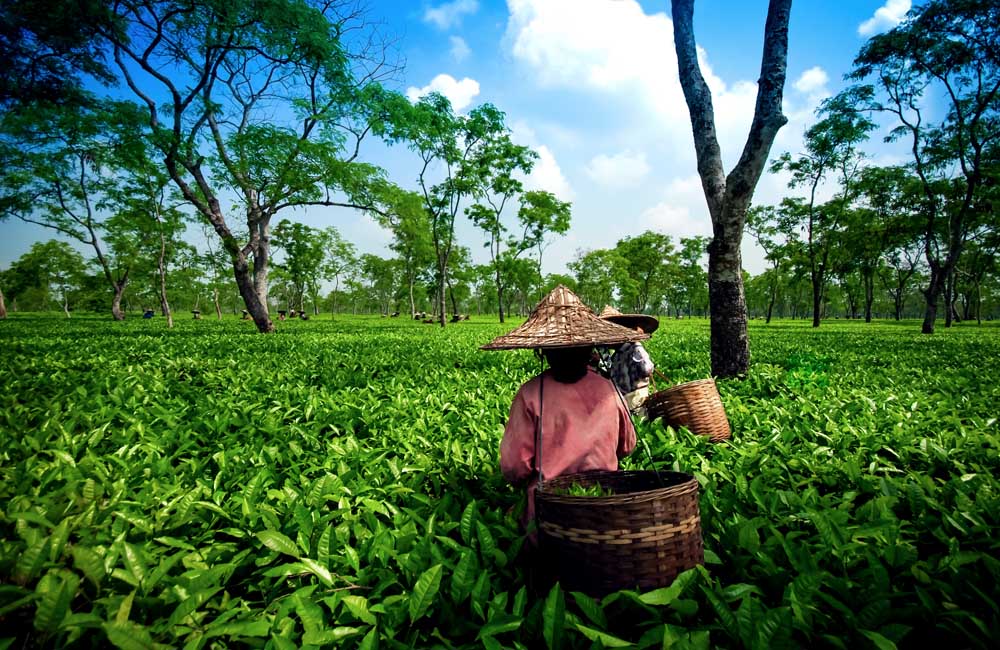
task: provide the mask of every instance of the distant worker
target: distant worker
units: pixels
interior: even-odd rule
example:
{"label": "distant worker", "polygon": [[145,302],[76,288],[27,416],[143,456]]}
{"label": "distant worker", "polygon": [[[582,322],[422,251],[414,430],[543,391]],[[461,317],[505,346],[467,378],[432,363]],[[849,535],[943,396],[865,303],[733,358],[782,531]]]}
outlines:
{"label": "distant worker", "polygon": [[[623,396],[628,407],[634,413],[645,416],[643,405],[649,394],[650,378],[654,370],[654,364],[642,344],[636,341],[622,344],[611,355],[611,350],[605,349],[602,353],[602,361],[604,369]],[[659,321],[654,317],[643,314],[625,314],[606,304],[600,315],[601,319],[629,328],[641,334],[651,334],[659,327]]]}

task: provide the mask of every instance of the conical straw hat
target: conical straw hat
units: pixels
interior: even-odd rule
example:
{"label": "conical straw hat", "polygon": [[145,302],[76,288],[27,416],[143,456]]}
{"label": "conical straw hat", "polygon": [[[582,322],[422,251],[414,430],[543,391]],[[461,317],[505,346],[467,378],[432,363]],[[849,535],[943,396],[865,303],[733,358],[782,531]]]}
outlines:
{"label": "conical straw hat", "polygon": [[651,334],[659,327],[659,321],[655,317],[644,314],[625,314],[614,308],[606,304],[600,314],[599,318],[619,324],[628,328],[633,329],[637,326],[641,327],[645,333]]}
{"label": "conical straw hat", "polygon": [[489,350],[555,348],[612,345],[648,339],[648,334],[642,334],[597,317],[575,294],[563,285],[558,285],[533,310],[525,323],[505,335],[498,337],[480,349]]}

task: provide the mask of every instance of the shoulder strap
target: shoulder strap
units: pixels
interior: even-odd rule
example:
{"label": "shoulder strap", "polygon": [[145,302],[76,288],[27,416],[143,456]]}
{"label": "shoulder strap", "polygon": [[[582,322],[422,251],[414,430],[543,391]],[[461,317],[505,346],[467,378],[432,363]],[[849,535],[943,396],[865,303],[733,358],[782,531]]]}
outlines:
{"label": "shoulder strap", "polygon": [[535,454],[538,478],[536,490],[541,490],[543,485],[544,477],[542,466],[542,430],[544,395],[544,371],[539,378],[539,407],[535,435]]}

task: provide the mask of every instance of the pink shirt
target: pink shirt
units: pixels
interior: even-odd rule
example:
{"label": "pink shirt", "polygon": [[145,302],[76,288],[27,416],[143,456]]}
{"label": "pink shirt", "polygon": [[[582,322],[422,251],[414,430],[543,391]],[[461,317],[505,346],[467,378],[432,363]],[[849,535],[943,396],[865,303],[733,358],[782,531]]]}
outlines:
{"label": "pink shirt", "polygon": [[[540,409],[542,414],[542,461],[544,478],[549,479],[566,474],[597,470],[618,470],[618,459],[632,452],[636,444],[636,434],[628,413],[611,382],[590,369],[582,379],[572,384],[556,382],[549,370],[523,384],[514,399],[500,448],[500,465],[504,477],[514,485],[528,483],[528,504],[525,523],[534,517],[534,494],[537,478],[534,461],[536,424]],[[539,385],[544,375],[544,407],[539,409]]]}

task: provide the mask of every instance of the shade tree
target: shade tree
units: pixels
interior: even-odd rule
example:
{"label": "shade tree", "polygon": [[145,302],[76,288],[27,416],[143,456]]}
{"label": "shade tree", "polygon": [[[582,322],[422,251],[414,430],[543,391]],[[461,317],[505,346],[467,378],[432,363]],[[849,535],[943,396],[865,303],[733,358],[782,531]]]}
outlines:
{"label": "shade tree", "polygon": [[420,162],[416,182],[430,226],[435,265],[434,275],[437,286],[435,311],[442,327],[446,324],[446,294],[449,278],[451,257],[456,247],[455,230],[456,219],[465,204],[476,197],[492,173],[496,146],[509,136],[503,113],[490,104],[479,105],[467,114],[456,113],[447,98],[438,93],[429,93],[414,103],[397,94],[388,94],[383,102],[386,119],[376,124],[375,131],[394,143],[402,143],[417,155]]}
{"label": "shade tree", "polygon": [[427,279],[431,273],[430,269],[435,263],[436,258],[433,243],[430,221],[421,196],[414,192],[409,192],[397,189],[398,195],[391,203],[391,208],[377,218],[379,223],[391,230],[393,238],[390,247],[398,256],[405,283],[411,318],[417,313],[415,288],[419,281]]}
{"label": "shade tree", "polygon": [[[831,253],[839,242],[856,189],[853,184],[860,172],[864,158],[860,146],[874,127],[874,123],[862,113],[857,111],[850,95],[840,95],[823,102],[817,112],[820,119],[805,131],[804,152],[794,156],[786,151],[771,164],[771,172],[786,171],[790,173],[789,187],[793,189],[805,189],[807,197],[799,203],[800,210],[788,210],[784,216],[785,230],[800,230],[808,258],[813,294],[813,327],[819,327],[822,297],[831,267]],[[831,176],[837,190],[835,197],[823,204],[819,203],[819,192],[823,184]]]}
{"label": "shade tree", "polygon": [[691,119],[698,170],[713,226],[713,236],[709,248],[709,297],[711,317],[710,336],[712,374],[721,377],[745,376],[749,366],[750,351],[747,333],[747,311],[743,285],[741,248],[745,216],[778,130],[787,122],[781,107],[785,80],[791,0],[770,0],[765,24],[763,49],[755,109],[744,149],[735,167],[726,175],[717,136],[711,91],[701,72],[693,25],[694,0],[672,0],[673,33],[680,80]]}
{"label": "shade tree", "polygon": [[10,267],[0,275],[13,300],[20,300],[22,308],[45,310],[54,300],[61,307],[67,318],[71,315],[70,306],[71,296],[82,287],[87,268],[87,264],[82,255],[67,242],[58,240],[33,243],[30,249],[12,263]]}
{"label": "shade tree", "polygon": [[[923,290],[926,307],[921,331],[933,334],[939,303],[969,237],[982,213],[976,208],[1000,133],[1000,5],[990,0],[932,0],[914,8],[898,26],[865,42],[857,56],[850,77],[860,84],[847,90],[858,108],[886,115],[893,121],[889,139],[905,142],[910,154],[910,166],[920,183],[924,258],[929,270],[928,284]],[[946,325],[951,324],[952,310],[946,309]]]}
{"label": "shade tree", "polygon": [[470,219],[487,237],[484,247],[488,249],[494,272],[494,282],[497,294],[497,308],[500,322],[504,323],[504,292],[506,284],[502,266],[521,254],[527,247],[523,237],[520,241],[507,235],[510,229],[504,222],[504,215],[509,203],[515,201],[523,192],[522,177],[530,172],[538,155],[528,147],[512,143],[509,129],[484,142],[477,157],[476,184],[472,194],[475,202],[465,208],[465,213]]}
{"label": "shade tree", "polygon": [[288,296],[288,305],[301,311],[305,310],[305,298],[307,293],[312,293],[314,301],[323,272],[323,264],[329,245],[327,233],[319,229],[313,228],[304,224],[283,219],[277,224],[272,234],[272,243],[275,248],[283,253],[283,260],[274,264],[282,269],[291,289]]}
{"label": "shade tree", "polygon": [[[229,258],[240,294],[259,331],[274,331],[267,309],[267,277],[270,266],[271,219],[284,210],[316,205],[378,210],[379,191],[386,186],[381,170],[359,160],[361,144],[371,132],[371,121],[381,97],[377,82],[394,68],[381,41],[368,30],[369,25],[353,3],[281,0],[265,3],[237,0],[233,2],[123,0],[114,4],[115,16],[125,29],[103,33],[110,45],[117,77],[143,110],[149,139],[157,148],[161,164],[183,196],[213,228]],[[236,220],[245,222],[246,237],[237,237]],[[223,195],[236,197],[231,209],[224,206]],[[350,38],[360,29],[365,35]]]}
{"label": "shade tree", "polygon": [[89,107],[38,107],[34,110],[8,112],[0,120],[0,160],[5,172],[0,178],[0,219],[12,217],[53,230],[92,249],[97,263],[112,293],[111,312],[116,321],[124,319],[121,302],[138,249],[147,250],[148,241],[136,242],[137,237],[147,237],[153,232],[147,223],[132,223],[127,215],[136,208],[135,201],[123,188],[142,178],[145,169],[135,161],[141,159],[141,146],[135,136],[135,113],[126,106],[115,102]]}

